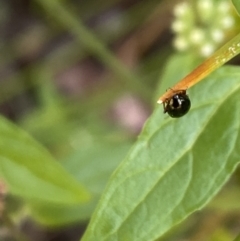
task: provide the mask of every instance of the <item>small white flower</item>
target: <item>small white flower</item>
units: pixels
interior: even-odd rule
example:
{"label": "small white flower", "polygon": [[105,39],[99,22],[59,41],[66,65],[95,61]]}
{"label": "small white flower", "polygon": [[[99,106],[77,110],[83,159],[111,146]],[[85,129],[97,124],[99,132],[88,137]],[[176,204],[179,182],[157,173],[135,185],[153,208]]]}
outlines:
{"label": "small white flower", "polygon": [[181,3],[180,3],[175,6],[173,11],[175,16],[178,17],[180,17],[184,15],[189,9],[189,4],[187,2],[183,2]]}
{"label": "small white flower", "polygon": [[223,28],[229,28],[233,26],[235,22],[234,18],[232,16],[228,15],[224,17],[223,17],[221,21],[221,24]]}
{"label": "small white flower", "polygon": [[210,43],[207,43],[201,47],[200,52],[202,56],[207,57],[211,55],[214,51],[215,50],[214,45]]}
{"label": "small white flower", "polygon": [[225,37],[225,33],[226,29],[232,28],[236,24],[236,20],[232,11],[231,5],[228,0],[195,0],[197,1],[183,2],[177,5],[174,9],[175,20],[172,25],[172,29],[177,35],[174,41],[174,46],[178,51],[191,50],[197,52],[203,56],[207,57],[212,54],[219,45],[224,41]]}
{"label": "small white flower", "polygon": [[200,11],[212,11],[213,6],[213,2],[210,0],[202,0],[198,1],[198,7]]}
{"label": "small white flower", "polygon": [[222,13],[226,13],[229,12],[230,8],[230,5],[228,1],[223,1],[219,3],[217,10]]}
{"label": "small white flower", "polygon": [[185,38],[181,37],[177,37],[174,41],[174,45],[179,51],[183,51],[187,49],[189,44],[188,43],[188,42]]}
{"label": "small white flower", "polygon": [[192,43],[199,44],[203,41],[205,37],[204,34],[203,30],[198,28],[195,28],[190,34],[190,41],[191,39]]}
{"label": "small white flower", "polygon": [[178,33],[181,32],[186,28],[186,24],[182,21],[180,20],[176,20],[178,21],[174,21],[171,27],[172,27],[172,30]]}
{"label": "small white flower", "polygon": [[214,3],[210,0],[200,0],[199,2],[198,0],[198,5],[196,11],[197,9],[199,20],[202,21],[204,23],[209,24],[209,21],[212,21],[212,18],[213,14],[215,11],[213,4]]}
{"label": "small white flower", "polygon": [[214,29],[213,31],[212,29],[211,35],[213,40],[217,43],[221,43],[223,41],[224,37],[224,32],[222,30],[218,29]]}

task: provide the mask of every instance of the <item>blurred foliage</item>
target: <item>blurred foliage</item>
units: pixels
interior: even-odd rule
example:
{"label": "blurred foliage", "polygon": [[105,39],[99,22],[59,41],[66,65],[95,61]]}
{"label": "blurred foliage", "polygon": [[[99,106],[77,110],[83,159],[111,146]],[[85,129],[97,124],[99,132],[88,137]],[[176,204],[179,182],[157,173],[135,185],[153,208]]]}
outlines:
{"label": "blurred foliage", "polygon": [[[174,18],[172,13],[175,5],[182,1],[176,0],[87,0],[61,0],[57,1],[43,0],[0,0],[0,107],[1,113],[29,133],[48,149],[64,168],[69,173],[90,191],[93,197],[87,206],[71,206],[26,202],[11,194],[3,180],[0,184],[0,213],[2,217],[0,231],[0,241],[15,240],[19,241],[30,240],[38,241],[59,240],[79,240],[108,179],[128,151],[141,129],[143,124],[153,109],[160,87],[159,77],[164,73],[168,58],[173,54],[171,24]],[[197,213],[170,232],[161,240],[208,240],[231,241],[240,231],[239,226],[240,208],[238,203],[239,197],[240,174],[238,169],[231,180],[222,191],[201,214]],[[66,228],[77,222],[77,231]],[[202,60],[202,56],[196,56],[196,63]],[[174,77],[182,74],[178,72],[172,71]],[[48,231],[53,226],[60,227],[53,231]],[[35,226],[36,219],[42,226]],[[192,59],[186,65],[192,66]],[[170,87],[163,85],[160,90]],[[16,171],[18,167],[11,167]],[[36,187],[36,194],[40,190]]]}

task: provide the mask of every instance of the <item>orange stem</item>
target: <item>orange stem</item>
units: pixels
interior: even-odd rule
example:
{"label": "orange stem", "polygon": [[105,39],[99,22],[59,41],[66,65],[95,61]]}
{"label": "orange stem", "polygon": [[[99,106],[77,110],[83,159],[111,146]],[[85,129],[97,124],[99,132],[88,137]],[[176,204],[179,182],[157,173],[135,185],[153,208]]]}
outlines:
{"label": "orange stem", "polygon": [[157,103],[161,104],[172,98],[172,96],[176,94],[176,92],[189,89],[191,87],[202,80],[204,78],[212,72],[227,62],[238,54],[240,53],[240,34],[236,36],[228,42],[211,56],[201,64],[189,74],[181,80],[175,85],[166,92],[158,99]]}

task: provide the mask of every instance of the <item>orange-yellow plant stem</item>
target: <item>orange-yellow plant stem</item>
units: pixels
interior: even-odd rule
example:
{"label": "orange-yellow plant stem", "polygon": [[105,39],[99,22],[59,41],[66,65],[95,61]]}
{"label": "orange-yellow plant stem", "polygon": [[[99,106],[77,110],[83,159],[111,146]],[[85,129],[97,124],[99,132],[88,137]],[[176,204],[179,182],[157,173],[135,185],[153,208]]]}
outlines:
{"label": "orange-yellow plant stem", "polygon": [[240,34],[238,34],[238,35],[228,42],[222,47],[218,50],[210,57],[201,64],[189,74],[172,87],[159,98],[157,102],[160,104],[165,102],[171,98],[176,92],[189,89],[191,87],[200,81],[212,72],[227,62],[238,54],[240,53]]}

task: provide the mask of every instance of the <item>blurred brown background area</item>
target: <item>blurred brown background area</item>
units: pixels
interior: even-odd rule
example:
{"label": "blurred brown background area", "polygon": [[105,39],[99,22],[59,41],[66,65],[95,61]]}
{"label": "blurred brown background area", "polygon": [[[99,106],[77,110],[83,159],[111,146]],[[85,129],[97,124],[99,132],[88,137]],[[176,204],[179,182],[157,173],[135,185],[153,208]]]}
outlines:
{"label": "blurred brown background area", "polygon": [[[63,8],[75,21],[84,25],[87,30],[104,49],[102,53],[88,45],[88,36],[78,35],[77,30],[69,28],[67,16],[62,16],[60,12],[48,12],[39,1],[27,0],[0,0],[0,108],[1,114],[15,122],[27,131],[48,148],[58,157],[62,157],[76,148],[84,141],[75,134],[80,130],[88,132],[95,138],[112,136],[116,139],[133,139],[140,131],[143,124],[151,112],[155,102],[153,98],[159,75],[168,55],[172,52],[171,42],[172,34],[169,28],[172,20],[172,7],[179,1],[139,0],[71,0],[59,1]],[[87,224],[78,224],[68,227],[63,227],[52,231],[40,226],[31,220],[27,219],[16,218],[15,224],[9,219],[7,211],[21,204],[7,196],[7,188],[1,182],[1,191],[2,195],[0,209],[2,216],[0,231],[0,241],[24,240],[45,241],[66,240],[73,241],[78,240]],[[110,59],[103,59],[106,52],[113,56],[113,61],[119,61],[113,66]],[[136,80],[133,84],[129,81],[131,77]],[[118,63],[123,64],[118,70]]]}
{"label": "blurred brown background area", "polygon": [[[164,65],[168,55],[172,52],[171,42],[172,34],[169,28],[172,18],[172,8],[178,1],[159,1],[154,0],[146,1],[126,1],[114,0],[92,1],[60,1],[62,8],[73,18],[64,20],[70,16],[64,16],[53,9],[48,11],[37,1],[1,1],[0,24],[0,92],[0,109],[2,114],[15,121],[41,141],[47,144],[56,145],[42,137],[42,131],[48,124],[44,125],[45,119],[40,116],[50,114],[41,110],[50,105],[55,105],[55,109],[64,103],[64,111],[68,112],[64,118],[72,118],[71,114],[77,118],[82,117],[90,110],[94,110],[97,119],[107,118],[110,124],[114,123],[134,135],[140,131],[143,124],[149,114],[155,101],[153,96],[161,70]],[[79,22],[95,38],[95,42],[89,41],[87,36],[73,26]],[[41,114],[34,113],[40,110]]]}
{"label": "blurred brown background area", "polygon": [[[74,98],[82,102],[101,91],[113,87],[121,89],[118,85],[120,81],[107,77],[111,72],[92,52],[76,40],[75,36],[58,22],[46,13],[36,1],[1,1],[0,23],[1,47],[0,77],[1,81],[1,112],[12,119],[17,119],[30,111],[38,105],[37,100],[38,84],[33,72],[35,67],[43,63],[51,69],[54,87],[62,94],[68,98]],[[122,61],[127,68],[140,72],[145,59],[150,58],[153,54],[169,47],[171,38],[169,27],[172,15],[171,10],[175,1],[117,1],[65,1],[64,4],[74,12],[95,35],[101,41]],[[155,79],[150,76],[146,76],[147,87],[153,91]],[[163,63],[159,62],[155,69],[151,70],[152,74],[159,69]],[[128,92],[127,88],[122,92]]]}

